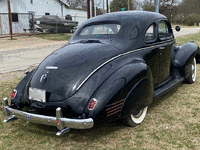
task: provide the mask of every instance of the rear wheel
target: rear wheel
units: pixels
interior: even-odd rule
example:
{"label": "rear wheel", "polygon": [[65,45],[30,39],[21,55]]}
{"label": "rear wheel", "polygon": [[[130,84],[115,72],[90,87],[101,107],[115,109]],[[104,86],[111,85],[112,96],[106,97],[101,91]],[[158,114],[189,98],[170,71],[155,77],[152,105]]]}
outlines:
{"label": "rear wheel", "polygon": [[132,127],[134,127],[139,124],[143,121],[145,117],[147,112],[148,106],[138,112],[137,114],[131,114],[127,116],[127,117],[122,120],[125,125]]}
{"label": "rear wheel", "polygon": [[196,78],[196,60],[194,57],[192,64],[191,65],[190,74],[185,80],[186,83],[191,84],[195,82]]}

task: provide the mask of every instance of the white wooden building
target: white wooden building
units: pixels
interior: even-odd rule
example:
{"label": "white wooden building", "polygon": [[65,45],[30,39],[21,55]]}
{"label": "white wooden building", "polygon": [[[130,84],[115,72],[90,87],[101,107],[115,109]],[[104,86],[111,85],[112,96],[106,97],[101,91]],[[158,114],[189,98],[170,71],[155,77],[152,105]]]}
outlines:
{"label": "white wooden building", "polygon": [[[87,11],[79,9],[71,9],[68,4],[66,0],[10,0],[11,13],[15,13],[11,16],[13,17],[12,22],[13,29],[13,33],[21,33],[25,32],[23,30],[24,28],[28,29],[29,27],[29,20],[31,17],[30,15],[20,14],[23,13],[34,13],[35,17],[36,18],[40,17],[44,15],[56,15],[59,17],[64,17],[68,14],[72,16],[72,20],[80,22],[79,23],[79,25],[84,22],[87,18]],[[8,13],[7,0],[0,0],[0,34],[9,34],[8,15],[1,13]]]}

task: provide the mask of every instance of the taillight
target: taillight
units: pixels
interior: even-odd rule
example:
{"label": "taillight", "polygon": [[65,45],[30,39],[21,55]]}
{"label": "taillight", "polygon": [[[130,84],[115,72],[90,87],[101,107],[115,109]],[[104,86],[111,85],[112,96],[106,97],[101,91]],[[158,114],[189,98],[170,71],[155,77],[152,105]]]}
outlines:
{"label": "taillight", "polygon": [[14,99],[17,94],[17,90],[13,89],[15,90],[12,90],[12,94],[10,95],[12,100],[13,99]]}
{"label": "taillight", "polygon": [[89,110],[93,110],[95,107],[97,103],[97,100],[94,98],[92,98],[89,103],[88,108]]}

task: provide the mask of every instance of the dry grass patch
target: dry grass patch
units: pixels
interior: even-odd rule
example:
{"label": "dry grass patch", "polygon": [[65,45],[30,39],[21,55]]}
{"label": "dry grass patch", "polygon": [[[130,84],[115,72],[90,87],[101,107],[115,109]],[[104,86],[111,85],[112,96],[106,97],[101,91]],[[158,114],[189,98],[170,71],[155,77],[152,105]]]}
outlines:
{"label": "dry grass patch", "polygon": [[194,42],[195,43],[198,45],[200,45],[200,32],[196,34],[192,34],[185,36],[183,36],[176,38],[176,43],[177,41],[178,45],[181,45],[191,41],[192,39]]}
{"label": "dry grass patch", "polygon": [[[143,123],[134,128],[124,126],[120,121],[118,121],[108,124],[109,123],[103,124],[103,123],[95,125],[95,127],[89,130],[73,130],[61,137],[54,136],[58,128],[49,126],[31,123],[19,119],[8,123],[3,123],[2,120],[6,118],[0,112],[0,138],[2,149],[95,149],[167,149],[198,149],[200,145],[200,139],[199,135],[200,131],[200,97],[199,93],[200,85],[200,65],[197,65],[197,79],[195,83],[191,85],[183,83],[150,105],[147,115]],[[4,96],[10,95],[11,89],[13,89],[20,80],[22,78],[15,78],[7,82],[1,83],[0,90],[0,99],[2,100]]]}
{"label": "dry grass patch", "polygon": [[72,34],[68,33],[67,34],[65,33],[60,33],[58,34],[41,34],[36,36],[43,39],[51,40],[62,41],[67,41],[71,38]]}

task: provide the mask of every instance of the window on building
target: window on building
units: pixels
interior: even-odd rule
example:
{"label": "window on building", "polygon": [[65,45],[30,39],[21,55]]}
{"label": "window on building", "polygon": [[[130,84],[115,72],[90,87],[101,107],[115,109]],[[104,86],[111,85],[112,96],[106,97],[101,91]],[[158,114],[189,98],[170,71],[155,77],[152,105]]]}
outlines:
{"label": "window on building", "polygon": [[50,13],[45,13],[45,15],[50,15]]}
{"label": "window on building", "polygon": [[18,22],[18,13],[12,13],[12,22]]}

